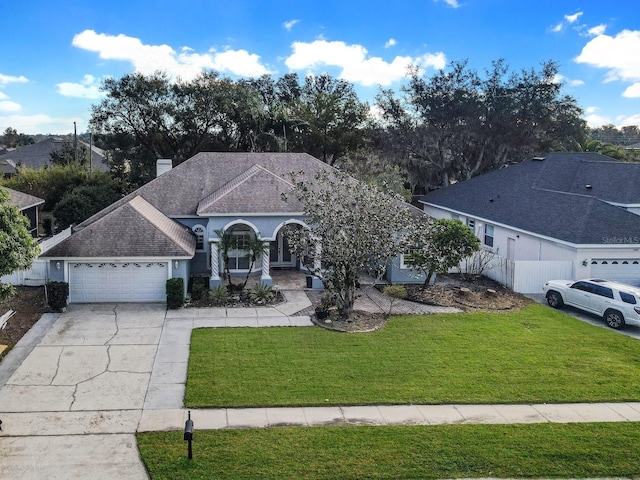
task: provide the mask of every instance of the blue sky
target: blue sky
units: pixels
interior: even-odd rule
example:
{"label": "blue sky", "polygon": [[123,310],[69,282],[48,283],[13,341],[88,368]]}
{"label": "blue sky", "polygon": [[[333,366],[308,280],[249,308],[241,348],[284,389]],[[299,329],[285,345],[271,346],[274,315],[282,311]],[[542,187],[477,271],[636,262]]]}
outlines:
{"label": "blue sky", "polygon": [[640,10],[636,0],[394,0],[289,1],[219,0],[99,1],[26,0],[1,2],[0,69],[0,132],[10,126],[22,133],[71,133],[75,120],[79,132],[87,131],[91,105],[100,101],[99,83],[106,76],[118,77],[136,71],[147,73],[164,69],[175,78],[189,79],[204,69],[214,69],[232,78],[297,72],[301,75],[326,72],[355,84],[361,99],[371,102],[380,85],[399,91],[408,63],[417,64],[428,76],[452,61],[467,59],[472,67],[482,71],[494,60],[504,58],[512,69],[539,68],[542,61],[558,61],[566,93],[576,97],[590,125],[640,125]]}

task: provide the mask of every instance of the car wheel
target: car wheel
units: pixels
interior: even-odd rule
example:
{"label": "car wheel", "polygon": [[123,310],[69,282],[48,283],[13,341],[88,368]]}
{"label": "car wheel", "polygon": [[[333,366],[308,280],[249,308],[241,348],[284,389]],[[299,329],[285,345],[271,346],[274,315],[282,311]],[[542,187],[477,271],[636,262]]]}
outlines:
{"label": "car wheel", "polygon": [[562,308],[564,304],[563,301],[562,297],[558,292],[554,291],[549,291],[546,296],[548,305],[552,307],[557,309]]}
{"label": "car wheel", "polygon": [[624,318],[622,314],[615,310],[607,310],[604,315],[604,319],[607,325],[612,328],[618,330],[624,328],[625,324]]}

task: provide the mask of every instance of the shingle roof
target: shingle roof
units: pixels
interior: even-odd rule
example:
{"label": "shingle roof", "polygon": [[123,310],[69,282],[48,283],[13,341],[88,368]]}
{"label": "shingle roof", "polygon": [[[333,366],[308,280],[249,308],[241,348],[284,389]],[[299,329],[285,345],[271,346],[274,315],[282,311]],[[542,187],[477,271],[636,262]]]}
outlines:
{"label": "shingle roof", "polygon": [[[114,204],[81,223],[78,227],[84,227],[137,195],[142,197],[168,217],[184,217],[197,215],[199,206],[202,213],[212,207],[212,214],[223,212],[222,204],[231,213],[239,214],[246,213],[253,214],[262,213],[299,212],[303,209],[292,200],[285,202],[281,200],[279,192],[274,198],[274,193],[284,189],[284,182],[289,181],[290,172],[304,172],[306,178],[313,178],[314,174],[322,170],[333,170],[330,166],[305,153],[242,153],[202,152],[156,178]],[[226,195],[222,195],[225,188],[229,190]],[[234,180],[238,183],[234,188]]]}
{"label": "shingle roof", "polygon": [[17,206],[20,211],[42,204],[46,201],[45,200],[35,196],[25,193],[21,192],[5,187],[1,187],[8,191],[9,195],[9,200],[12,204]]}
{"label": "shingle roof", "polygon": [[[0,155],[0,160],[10,160],[16,165],[20,165],[37,170],[51,165],[51,153],[61,148],[63,144],[63,139],[55,137],[51,137],[36,143],[19,147],[4,154]],[[95,170],[108,170],[104,151],[92,145],[92,168]],[[89,145],[81,141],[78,141],[88,149]]]}
{"label": "shingle roof", "polygon": [[75,233],[46,252],[41,256],[54,258],[59,257],[166,257],[192,257],[195,252],[196,237],[188,228],[174,220],[168,218],[139,196],[135,196],[114,210],[98,219],[90,225]]}
{"label": "shingle roof", "polygon": [[640,191],[637,187],[640,176],[640,164],[623,163],[597,154],[552,153],[543,160],[529,160],[429,193],[422,198],[421,202],[446,208],[458,212],[575,244],[608,244],[615,238],[640,237],[640,217],[608,202],[627,204],[640,204]]}

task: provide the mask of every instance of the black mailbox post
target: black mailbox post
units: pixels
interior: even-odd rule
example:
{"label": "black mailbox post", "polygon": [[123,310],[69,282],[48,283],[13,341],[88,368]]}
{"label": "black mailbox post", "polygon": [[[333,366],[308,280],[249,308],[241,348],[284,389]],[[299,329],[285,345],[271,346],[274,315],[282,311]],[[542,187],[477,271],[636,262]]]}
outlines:
{"label": "black mailbox post", "polygon": [[190,411],[188,411],[188,418],[185,424],[184,437],[184,441],[188,441],[188,459],[192,459],[192,445],[194,426],[192,419],[191,421]]}

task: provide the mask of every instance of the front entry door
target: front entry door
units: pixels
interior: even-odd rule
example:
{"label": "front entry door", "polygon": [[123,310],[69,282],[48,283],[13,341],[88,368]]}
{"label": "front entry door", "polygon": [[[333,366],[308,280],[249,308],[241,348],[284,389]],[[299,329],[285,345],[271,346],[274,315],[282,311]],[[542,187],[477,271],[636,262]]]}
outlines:
{"label": "front entry door", "polygon": [[296,257],[291,252],[285,235],[283,235],[283,228],[278,233],[275,241],[270,242],[270,267],[287,268],[292,268],[296,266]]}

